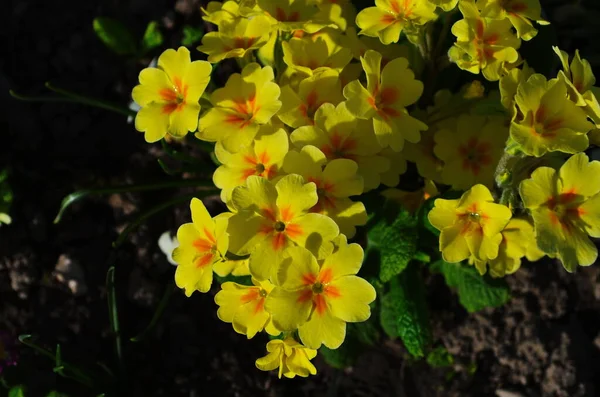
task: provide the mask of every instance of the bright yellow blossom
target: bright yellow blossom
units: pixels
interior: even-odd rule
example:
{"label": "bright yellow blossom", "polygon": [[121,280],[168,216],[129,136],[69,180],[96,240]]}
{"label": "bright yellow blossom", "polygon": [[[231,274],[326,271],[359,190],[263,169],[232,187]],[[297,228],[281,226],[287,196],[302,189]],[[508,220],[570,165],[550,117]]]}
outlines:
{"label": "bright yellow blossom", "polygon": [[479,184],[474,186],[463,194],[460,199],[448,200],[439,198],[435,200],[434,207],[428,214],[428,219],[435,228],[441,231],[439,243],[439,248],[445,261],[452,263],[460,262],[473,256],[476,260],[485,261],[496,258],[502,238],[501,232],[508,223],[512,215],[511,210],[504,205],[496,204],[488,188],[483,185]]}
{"label": "bright yellow blossom", "polygon": [[270,371],[279,368],[278,377],[294,378],[295,376],[306,377],[317,374],[315,366],[310,362],[317,354],[316,350],[307,348],[294,340],[293,338],[289,337],[284,340],[273,340],[267,343],[267,355],[256,360],[256,367],[261,370],[266,371]]}
{"label": "bright yellow blossom", "polygon": [[270,314],[264,308],[266,298],[272,290],[274,286],[267,280],[260,282],[256,280],[252,280],[254,285],[250,286],[241,285],[233,282],[226,282],[221,285],[221,290],[215,295],[215,302],[219,307],[217,314],[218,318],[227,323],[231,323],[235,331],[241,334],[247,335],[248,339],[253,338],[256,334],[264,329],[269,335],[278,336],[281,332],[274,327],[272,323]]}
{"label": "bright yellow blossom", "polygon": [[249,267],[252,275],[259,280],[269,279],[277,269],[287,248],[297,245],[308,248],[320,257],[329,254],[333,248],[330,241],[340,233],[337,224],[327,216],[308,211],[319,201],[315,183],[305,183],[301,175],[286,175],[275,184],[265,178],[254,176],[247,177],[246,186],[238,186],[233,190],[231,203],[237,212],[229,218],[229,226],[228,230],[230,235],[229,250],[237,256],[250,255]]}
{"label": "bright yellow blossom", "polygon": [[190,297],[195,290],[206,293],[210,289],[213,278],[213,265],[223,260],[228,249],[229,243],[229,237],[226,231],[228,222],[227,217],[220,217],[211,218],[203,203],[195,197],[191,202],[192,223],[187,223],[180,226],[177,233],[177,238],[179,245],[173,252],[172,257],[178,265],[175,275],[176,286],[185,290],[186,296]]}
{"label": "bright yellow blossom", "polygon": [[282,87],[281,96],[282,107],[278,115],[279,119],[284,123],[292,128],[296,128],[307,125],[314,125],[314,116],[318,108],[324,103],[329,103],[336,105],[343,101],[342,89],[340,81],[339,74],[333,70],[328,69],[318,74],[309,77],[301,81],[297,90],[295,90],[289,85]]}
{"label": "bright yellow blossom", "polygon": [[381,54],[375,51],[370,50],[360,59],[367,77],[367,89],[357,79],[344,87],[344,95],[347,99],[346,108],[358,118],[373,120],[374,130],[380,145],[384,147],[390,146],[394,151],[401,151],[405,140],[416,144],[420,139],[420,131],[427,129],[427,125],[408,114],[406,107],[416,102],[423,92],[423,83],[415,78],[414,74],[408,66],[408,60],[404,58],[398,58],[391,61],[381,70]]}
{"label": "bright yellow blossom", "polygon": [[499,117],[491,117],[463,114],[458,119],[455,129],[442,129],[436,132],[434,152],[436,157],[444,162],[441,174],[443,182],[459,190],[464,190],[478,183],[491,187],[494,182],[494,173],[497,165],[503,153],[505,143],[508,137],[508,130],[504,123],[504,119]]}
{"label": "bright yellow blossom", "polygon": [[217,158],[222,165],[218,167],[213,176],[214,185],[221,189],[221,198],[224,203],[229,203],[231,198],[231,192],[235,187],[244,185],[247,178],[252,175],[262,176],[270,180],[282,175],[281,170],[285,156],[288,151],[289,145],[289,140],[288,135],[282,128],[277,131],[261,135],[253,141],[250,146],[236,153],[229,153],[219,143],[215,147],[215,154]]}
{"label": "bright yellow blossom", "polygon": [[[226,257],[224,261],[214,264],[213,269],[216,274],[222,277],[225,277],[229,275],[236,276],[250,276],[249,265],[249,259],[246,257],[232,259]],[[230,212],[229,215],[233,215]]]}
{"label": "bright yellow blossom", "polygon": [[452,34],[457,37],[457,41],[449,51],[449,57],[460,68],[475,74],[482,73],[487,80],[494,81],[498,80],[504,73],[505,64],[511,64],[517,62],[519,58],[517,50],[522,42],[511,31],[512,25],[508,19],[499,20],[482,17],[473,2],[465,1],[458,5],[464,17],[452,26]]}
{"label": "bright yellow blossom", "polygon": [[[496,258],[485,261],[476,260],[473,256],[468,261],[475,266],[481,275],[485,274],[487,270],[486,265],[489,267],[489,272],[492,277],[503,277],[507,275],[515,273],[521,266],[521,258],[527,255],[530,246],[537,246],[535,239],[534,230],[530,222],[524,219],[512,218],[502,231],[502,240],[499,247],[498,255]],[[534,259],[539,259],[542,255]]]}
{"label": "bright yellow blossom", "polygon": [[256,63],[252,63],[244,67],[241,74],[236,73],[231,75],[227,81],[225,87],[215,90],[211,95],[210,99],[213,107],[200,118],[198,131],[195,135],[200,139],[212,142],[220,142],[225,150],[235,153],[250,145],[261,125],[268,123],[281,107],[281,103],[278,99],[280,94],[280,87],[273,82],[274,76],[273,69],[267,66],[262,68]]}
{"label": "bright yellow blossom", "polygon": [[348,27],[348,24],[353,24],[356,18],[356,9],[351,0],[316,0],[315,2],[320,10],[316,17],[317,20],[325,20],[333,23],[342,31],[346,31]]}
{"label": "bright yellow blossom", "polygon": [[229,22],[224,22],[219,28],[219,32],[210,32],[205,34],[202,39],[202,45],[196,48],[200,51],[208,55],[208,61],[214,63],[219,62],[224,59],[229,58],[243,57],[250,51],[260,48],[268,41],[271,30],[271,25],[267,17],[258,15],[250,19],[243,18]]}
{"label": "bright yellow blossom", "polygon": [[277,328],[290,331],[298,328],[300,339],[305,346],[316,349],[323,344],[332,349],[338,348],[344,340],[346,331],[346,322],[365,322],[370,316],[369,304],[376,299],[376,291],[365,279],[355,276],[362,264],[364,253],[359,244],[341,245],[336,252],[325,258],[321,266],[308,250],[298,247],[291,248],[288,253],[289,257],[283,261],[277,275],[277,285],[267,298],[266,307],[272,316],[273,322]]}
{"label": "bright yellow blossom", "polygon": [[532,75],[536,72],[525,62],[521,69],[517,68],[514,68],[507,72],[499,81],[499,88],[501,95],[501,103],[511,114],[511,119],[516,115],[516,111],[515,104],[516,106],[515,98],[517,91],[519,85],[527,81],[531,75]]}
{"label": "bright yellow blossom", "polygon": [[446,12],[453,10],[458,4],[459,0],[427,0],[429,1],[437,6]]}
{"label": "bright yellow blossom", "polygon": [[414,43],[418,42],[417,34],[420,26],[437,18],[435,11],[435,5],[429,1],[417,0],[375,0],[375,7],[368,7],[359,12],[356,19],[356,23],[361,30],[359,33],[371,37],[378,37],[383,44],[395,43],[399,41],[402,31]]}
{"label": "bright yellow blossom", "polygon": [[515,29],[518,37],[526,41],[530,40],[536,36],[538,32],[533,26],[532,21],[536,21],[539,25],[546,25],[550,23],[542,19],[541,14],[541,8],[539,0],[478,0],[477,4],[483,16],[489,18],[502,20],[506,18],[509,20]]}
{"label": "bright yellow blossom", "polygon": [[327,69],[332,69],[338,73],[349,63],[352,57],[350,50],[342,47],[337,47],[332,51],[328,46],[326,41],[320,35],[314,40],[307,38],[293,38],[286,42],[282,42],[283,56],[284,63],[292,70],[303,76],[311,76]]}
{"label": "bright yellow blossom", "polygon": [[177,137],[184,137],[188,132],[195,131],[198,125],[198,117],[200,110],[199,100],[209,82],[212,68],[208,62],[202,61],[191,62],[189,50],[181,46],[177,51],[170,49],[163,52],[158,59],[158,68],[144,68],[139,75],[139,85],[135,86],[132,92],[133,99],[141,108],[135,117],[135,128],[139,131],[145,133],[145,141],[150,142],[157,142],[168,134]]}
{"label": "bright yellow blossom", "polygon": [[328,162],[324,154],[316,146],[306,145],[299,151],[290,151],[284,160],[283,168],[286,173],[299,174],[308,182],[314,182],[317,188],[318,202],[310,211],[328,216],[338,224],[340,231],[349,238],[353,237],[355,233],[355,226],[366,224],[368,219],[365,207],[361,202],[354,202],[348,197],[363,194],[363,178],[357,174],[358,166],[354,161],[347,159],[334,159]]}
{"label": "bright yellow blossom", "polygon": [[534,74],[525,82],[521,83],[518,87],[515,99],[521,118],[513,120],[510,126],[511,137],[520,145],[523,152],[528,155],[539,157],[549,152],[558,151],[569,153],[575,153],[585,150],[589,144],[587,133],[594,127],[588,120],[585,112],[567,98],[567,88],[564,79],[553,79],[548,82],[542,74]]}
{"label": "bright yellow blossom", "polygon": [[240,13],[240,5],[235,1],[226,1],[222,3],[215,1],[210,1],[205,8],[201,8],[203,15],[202,19],[215,25],[220,26],[224,23],[233,22],[242,18],[243,18]]}
{"label": "bright yellow blossom", "polygon": [[381,150],[373,131],[373,123],[369,120],[358,120],[346,109],[346,103],[342,102],[337,106],[327,103],[322,105],[315,114],[315,126],[304,126],[297,129],[291,134],[291,140],[294,146],[298,148],[308,145],[316,146],[324,153],[328,160],[343,158],[355,161],[358,165],[358,172],[363,178],[365,184],[364,191],[375,189],[380,183],[381,174],[387,171],[390,166],[389,160],[379,154]]}
{"label": "bright yellow blossom", "polygon": [[279,29],[285,31],[291,31],[302,30],[309,33],[313,33],[327,26],[327,21],[322,21],[316,20],[319,9],[315,6],[313,1],[309,0],[257,0],[256,2],[259,8],[265,14],[271,18],[272,22]]}
{"label": "bright yellow blossom", "polygon": [[548,167],[539,167],[531,174],[531,178],[520,183],[520,194],[525,207],[531,212],[534,222],[537,244],[541,250],[549,255],[558,257],[567,271],[572,272],[579,266],[590,266],[596,261],[598,254],[596,246],[587,236],[600,237],[600,182],[597,177],[600,173],[600,162],[596,161],[589,162],[588,157],[583,153],[578,153],[569,158],[558,171]]}

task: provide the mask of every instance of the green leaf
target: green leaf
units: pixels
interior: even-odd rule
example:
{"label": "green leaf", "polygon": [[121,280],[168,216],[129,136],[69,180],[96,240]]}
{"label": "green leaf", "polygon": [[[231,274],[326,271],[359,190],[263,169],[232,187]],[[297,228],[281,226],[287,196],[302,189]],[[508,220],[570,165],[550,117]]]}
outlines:
{"label": "green leaf", "polygon": [[428,364],[432,367],[437,368],[442,368],[451,366],[454,362],[454,358],[447,350],[444,346],[438,346],[427,354],[426,360]]}
{"label": "green leaf", "polygon": [[252,281],[251,276],[235,276],[231,275],[231,274],[224,277],[220,276],[215,273],[214,278],[221,284],[227,282],[234,282],[241,285],[251,286],[253,285]]}
{"label": "green leaf", "polygon": [[386,282],[404,270],[417,251],[417,219],[404,209],[389,200],[385,205],[383,211],[377,214],[369,221],[367,237],[368,237],[368,244],[366,256],[366,260],[380,263],[379,276],[382,282]]}
{"label": "green leaf", "polygon": [[187,46],[192,46],[199,42],[204,34],[203,30],[201,26],[197,27],[193,27],[189,25],[185,25],[183,28],[183,32],[182,45]]}
{"label": "green leaf", "polygon": [[11,218],[9,213],[14,197],[13,192],[8,180],[9,172],[8,167],[0,171],[0,223],[11,224]]}
{"label": "green leaf", "polygon": [[462,306],[468,311],[472,313],[483,309],[487,307],[498,307],[507,302],[510,298],[509,287],[504,279],[496,279],[492,278],[488,275],[481,276],[473,266],[457,263],[453,264],[440,260],[431,265],[431,271],[442,273],[448,286],[456,288],[459,296],[459,300]]}
{"label": "green leaf", "polygon": [[63,393],[61,393],[57,391],[51,391],[45,396],[48,397],[68,397],[68,395]]}
{"label": "green leaf", "polygon": [[135,40],[133,36],[127,27],[119,21],[108,17],[99,17],[94,19],[93,24],[93,28],[96,34],[103,43],[110,49],[120,55],[131,55],[136,53],[137,51]]}
{"label": "green leaf", "polygon": [[20,385],[12,387],[9,391],[8,396],[9,397],[25,397],[25,386],[21,385]]}
{"label": "green leaf", "polygon": [[144,53],[150,50],[159,46],[163,43],[164,39],[156,21],[151,21],[147,26],[144,35],[142,39],[142,50]]}
{"label": "green leaf", "polygon": [[408,351],[411,355],[418,358],[424,357],[425,353],[432,342],[432,332],[425,297],[425,290],[418,266],[410,266],[401,274],[390,281],[390,290],[382,297],[380,318],[382,327],[390,337],[400,337]]}

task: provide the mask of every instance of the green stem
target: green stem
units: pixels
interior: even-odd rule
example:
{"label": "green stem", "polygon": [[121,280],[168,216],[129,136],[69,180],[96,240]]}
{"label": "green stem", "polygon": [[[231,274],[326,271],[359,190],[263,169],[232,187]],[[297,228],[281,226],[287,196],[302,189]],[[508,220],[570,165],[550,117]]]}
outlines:
{"label": "green stem", "polygon": [[203,195],[201,192],[180,196],[156,206],[143,213],[123,230],[116,240],[113,244],[113,248],[118,248],[126,239],[132,231],[136,229],[139,225],[147,219],[160,212],[173,206],[190,200],[194,197],[205,196],[209,194],[218,192],[218,189],[214,189],[202,190]]}
{"label": "green stem", "polygon": [[164,293],[152,318],[149,324],[141,333],[134,337],[129,339],[133,342],[138,342],[146,338],[149,333],[153,330],[158,322],[162,317],[167,306],[173,294],[178,288],[177,288],[172,281],[166,288]]}
{"label": "green stem", "polygon": [[58,87],[53,86],[50,82],[46,82],[45,85],[48,89],[59,94],[71,99],[76,102],[87,105],[107,110],[121,114],[127,116],[135,116],[137,112],[128,108],[124,108],[118,105],[110,103],[105,101],[87,97],[78,94]]}
{"label": "green stem", "polygon": [[117,304],[115,280],[115,268],[113,264],[107,271],[106,285],[108,297],[108,307],[111,330],[115,339],[115,352],[121,375],[121,382],[125,377],[125,368],[122,351],[122,344],[120,327]]}
{"label": "green stem", "polygon": [[157,182],[148,184],[130,185],[126,185],[113,187],[94,189],[85,189],[74,192],[68,195],[63,199],[58,213],[53,223],[59,223],[67,208],[81,199],[90,195],[99,195],[119,193],[158,190],[167,188],[184,187],[213,186],[212,182],[205,179],[186,179],[184,180],[171,180],[164,182]]}

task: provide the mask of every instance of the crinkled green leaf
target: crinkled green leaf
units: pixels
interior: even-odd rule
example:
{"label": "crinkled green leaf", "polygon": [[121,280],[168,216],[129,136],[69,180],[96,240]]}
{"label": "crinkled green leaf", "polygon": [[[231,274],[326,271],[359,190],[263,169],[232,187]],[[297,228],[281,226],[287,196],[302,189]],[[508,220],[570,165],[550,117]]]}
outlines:
{"label": "crinkled green leaf", "polygon": [[193,27],[189,25],[185,25],[183,28],[183,33],[182,44],[185,46],[192,46],[200,41],[204,33],[202,27]]}
{"label": "crinkled green leaf", "polygon": [[163,44],[164,39],[156,21],[151,21],[147,26],[144,35],[142,39],[142,48],[144,52],[146,52]]}
{"label": "crinkled green leaf", "polygon": [[456,288],[459,296],[459,300],[462,306],[470,312],[475,312],[483,309],[487,307],[498,307],[507,302],[510,298],[510,294],[508,285],[504,279],[498,279],[492,278],[488,275],[481,276],[474,267],[460,263],[453,264],[440,260],[431,265],[431,271],[442,273],[448,286]]}
{"label": "crinkled green leaf", "polygon": [[454,357],[447,350],[444,346],[438,346],[428,353],[426,359],[427,363],[431,366],[437,368],[442,368],[451,366],[454,362]]}
{"label": "crinkled green leaf", "polygon": [[401,274],[390,281],[390,290],[382,297],[380,318],[382,327],[390,337],[400,337],[410,354],[415,357],[424,357],[426,352],[432,341],[432,332],[425,297],[425,290],[418,266],[410,266]]}
{"label": "crinkled green leaf", "polygon": [[94,19],[93,24],[93,28],[96,34],[103,43],[111,50],[120,55],[131,55],[137,53],[137,48],[135,40],[132,34],[126,26],[119,21],[112,18],[104,17],[99,17]]}
{"label": "crinkled green leaf", "polygon": [[379,272],[379,277],[383,282],[387,282],[406,268],[417,252],[417,218],[411,215],[409,212],[392,202],[388,201],[385,205],[384,209],[370,220],[368,226],[368,245],[366,257],[368,261],[374,261],[380,263]]}

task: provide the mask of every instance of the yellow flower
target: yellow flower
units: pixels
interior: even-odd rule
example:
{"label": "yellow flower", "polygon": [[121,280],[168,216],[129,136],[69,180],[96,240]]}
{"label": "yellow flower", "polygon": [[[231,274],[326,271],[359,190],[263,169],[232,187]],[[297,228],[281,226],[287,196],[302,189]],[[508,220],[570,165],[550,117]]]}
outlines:
{"label": "yellow flower", "polygon": [[389,160],[380,155],[381,148],[375,138],[372,122],[368,120],[358,120],[346,109],[346,102],[342,102],[337,107],[328,103],[322,105],[315,114],[315,126],[304,126],[297,129],[291,134],[291,141],[295,147],[301,148],[307,145],[313,145],[320,149],[329,160],[341,158],[353,160],[358,164],[358,174],[362,176],[365,184],[364,191],[375,189],[380,183],[381,174],[387,171],[390,166]]}
{"label": "yellow flower", "polygon": [[272,23],[276,24],[277,28],[284,31],[289,31],[302,30],[309,33],[313,33],[327,26],[327,21],[314,20],[320,10],[315,6],[313,1],[307,0],[257,0],[258,7],[268,16],[272,19]]}
{"label": "yellow flower", "polygon": [[436,155],[434,151],[435,145],[434,136],[438,129],[430,129],[430,130],[422,132],[420,141],[414,144],[410,143],[406,144],[404,149],[402,152],[405,156],[407,160],[416,164],[419,175],[425,178],[433,180],[437,182],[442,182],[442,172],[444,164]]}
{"label": "yellow flower", "polygon": [[244,67],[241,74],[235,73],[230,76],[225,87],[215,90],[211,95],[210,99],[213,107],[200,118],[198,131],[195,136],[203,140],[213,142],[220,142],[225,150],[235,153],[250,145],[255,137],[261,125],[268,123],[281,107],[281,103],[278,99],[280,94],[280,87],[273,82],[274,76],[273,69],[269,66],[262,68],[256,63],[252,63]]}
{"label": "yellow flower", "polygon": [[387,189],[382,192],[383,196],[400,204],[413,215],[419,209],[424,202],[430,198],[438,195],[439,193],[435,184],[432,180],[426,179],[424,183],[424,187],[415,191],[410,192],[401,190],[394,188]]}
{"label": "yellow flower", "polygon": [[354,23],[356,16],[356,9],[351,0],[316,0],[315,2],[320,10],[316,19],[319,20],[325,20],[333,23],[342,31],[346,31],[349,23]]}
{"label": "yellow flower", "polygon": [[283,59],[285,63],[290,69],[304,76],[310,76],[331,68],[339,74],[352,58],[350,50],[342,47],[337,47],[332,50],[321,36],[317,36],[316,41],[309,38],[293,38],[282,43],[283,55]]}
{"label": "yellow flower", "polygon": [[[226,258],[222,262],[214,263],[213,270],[218,276],[225,277],[229,275],[240,277],[239,276],[250,276],[249,265],[249,259],[246,257],[232,259]],[[231,212],[227,215],[233,215]]]}
{"label": "yellow flower", "polygon": [[341,245],[336,252],[325,258],[323,264],[319,265],[316,258],[307,250],[300,247],[291,248],[288,253],[289,257],[283,261],[277,275],[277,285],[267,298],[265,307],[271,314],[276,327],[285,331],[298,330],[300,339],[305,346],[316,349],[323,344],[329,348],[336,349],[341,345],[345,337],[347,322],[365,322],[370,316],[369,304],[376,299],[376,291],[365,279],[355,276],[362,264],[364,253],[359,244]]}
{"label": "yellow flower", "polygon": [[243,18],[229,22],[224,22],[219,28],[219,32],[210,32],[205,34],[202,39],[202,45],[196,48],[200,51],[208,55],[208,62],[216,63],[227,58],[244,57],[248,52],[259,48],[266,44],[269,38],[271,30],[271,25],[267,17],[258,15],[250,19]]}
{"label": "yellow flower", "polygon": [[467,189],[475,184],[480,183],[491,187],[494,182],[494,172],[504,150],[504,146],[508,135],[507,127],[504,126],[504,118],[490,117],[463,114],[459,116],[455,130],[443,129],[436,132],[434,153],[444,164],[441,175],[443,183],[452,185],[454,189],[462,190]]}
{"label": "yellow flower", "polygon": [[446,12],[453,10],[458,4],[459,0],[427,0],[429,1],[437,6]]}
{"label": "yellow flower", "polygon": [[518,37],[526,41],[530,40],[536,36],[538,32],[533,26],[532,21],[536,21],[539,25],[547,25],[550,23],[542,19],[541,14],[541,8],[539,0],[478,0],[477,4],[483,16],[494,19],[502,20],[507,18],[515,28]]}
{"label": "yellow flower", "polygon": [[273,340],[267,343],[267,355],[256,360],[256,367],[263,371],[270,371],[279,368],[278,377],[294,378],[295,376],[306,377],[317,374],[315,366],[309,361],[317,355],[317,350],[307,348],[297,342],[293,338],[289,337],[284,340]]}
{"label": "yellow flower", "polygon": [[400,181],[400,176],[406,172],[407,168],[407,164],[405,155],[404,151],[402,152],[394,152],[390,147],[383,149],[380,153],[380,155],[386,158],[390,161],[390,165],[389,169],[385,172],[381,174],[381,183],[386,186],[390,187],[394,187],[398,185]]}
{"label": "yellow flower", "polygon": [[395,43],[399,41],[401,32],[404,32],[408,39],[414,43],[418,41],[417,33],[419,29],[419,26],[436,19],[435,5],[428,1],[418,0],[375,0],[375,7],[368,7],[359,12],[356,19],[356,23],[361,29],[360,34],[372,37],[378,37],[383,44]]}
{"label": "yellow flower", "polygon": [[231,22],[243,18],[240,13],[240,5],[235,1],[226,1],[222,3],[215,1],[210,1],[205,8],[201,8],[203,15],[202,19],[215,25],[220,26],[224,23]]}
{"label": "yellow flower", "polygon": [[381,55],[375,51],[370,50],[360,59],[367,77],[367,89],[357,79],[344,87],[344,95],[347,100],[346,107],[354,116],[364,119],[372,119],[375,133],[379,142],[382,147],[390,146],[394,151],[401,151],[405,140],[414,143],[418,142],[420,138],[420,131],[427,129],[427,125],[409,115],[406,107],[416,102],[423,92],[423,83],[415,78],[406,58],[398,58],[391,61],[381,70]]}
{"label": "yellow flower", "polygon": [[511,210],[504,205],[496,204],[488,188],[479,184],[474,186],[463,194],[461,198],[455,200],[435,199],[434,208],[428,213],[428,219],[435,228],[441,231],[439,243],[439,248],[445,261],[452,263],[460,262],[473,256],[476,260],[485,261],[496,258],[502,238],[501,232],[508,223],[512,215]]}
{"label": "yellow flower", "polygon": [[362,202],[354,202],[348,197],[363,194],[363,178],[357,175],[358,166],[354,161],[347,159],[334,159],[328,162],[324,154],[317,147],[306,145],[299,151],[290,151],[286,156],[283,167],[286,173],[297,174],[301,175],[305,181],[315,183],[317,188],[318,202],[310,211],[328,216],[338,224],[341,233],[345,234],[349,238],[353,237],[356,231],[354,226],[365,225],[368,220],[366,210]]}
{"label": "yellow flower", "polygon": [[402,57],[408,59],[411,65],[413,65],[419,57],[418,52],[414,50],[414,46],[403,44],[394,44],[384,45],[379,39],[371,37],[358,35],[355,27],[348,27],[345,35],[341,38],[343,45],[351,50],[354,58],[360,62],[360,58],[364,56],[367,50],[373,50],[378,52],[382,55],[382,59],[381,63],[383,68],[389,62],[394,59]]}
{"label": "yellow flower", "polygon": [[515,99],[519,111],[522,116],[518,119],[514,119],[510,126],[511,137],[520,145],[523,152],[528,155],[539,157],[549,152],[558,151],[569,153],[575,153],[585,150],[588,146],[589,142],[586,134],[594,127],[587,119],[586,113],[567,98],[567,87],[563,79],[553,79],[548,82],[543,75],[534,74],[525,82],[519,85]]}
{"label": "yellow flower", "polygon": [[222,165],[214,172],[213,179],[216,187],[222,189],[221,194],[221,198],[224,203],[229,203],[231,199],[231,192],[235,187],[245,185],[246,179],[253,174],[271,180],[278,176],[282,175],[281,170],[284,158],[289,149],[289,140],[288,135],[282,128],[274,132],[262,135],[253,141],[250,146],[236,153],[229,153],[218,143],[215,148],[215,154],[217,158]]}
{"label": "yellow flower", "polygon": [[238,212],[230,217],[228,230],[230,237],[229,248],[236,256],[250,255],[249,267],[252,275],[259,280],[268,279],[277,269],[287,248],[297,245],[308,248],[320,257],[328,254],[333,249],[331,240],[339,234],[339,228],[333,220],[324,215],[308,212],[318,201],[315,183],[305,183],[301,175],[286,175],[275,184],[264,178],[256,176],[247,177],[246,186],[239,186],[234,189],[232,195],[232,205]]}
{"label": "yellow flower", "polygon": [[218,318],[227,323],[231,323],[235,331],[241,334],[247,335],[248,339],[252,338],[259,332],[265,330],[269,335],[278,336],[281,332],[274,327],[272,323],[270,314],[264,308],[266,298],[272,290],[274,286],[268,281],[259,282],[253,279],[254,286],[248,286],[242,285],[232,282],[226,282],[221,285],[221,290],[215,295],[215,302],[219,307],[217,314]]}
{"label": "yellow flower", "polygon": [[481,275],[485,274],[487,270],[486,265],[489,267],[489,271],[491,276],[496,278],[515,273],[521,267],[521,259],[528,254],[529,247],[537,247],[535,239],[534,230],[530,222],[524,219],[512,218],[502,231],[502,240],[500,244],[497,257],[486,261],[481,261],[471,257],[468,261],[475,266]]}
{"label": "yellow flower", "polygon": [[516,115],[516,111],[515,104],[516,106],[515,98],[519,85],[527,81],[531,75],[532,75],[536,72],[524,62],[522,69],[516,68],[511,69],[503,76],[501,78],[499,82],[499,88],[501,95],[501,103],[510,112],[512,120]]}
{"label": "yellow flower", "polygon": [[282,107],[278,115],[279,119],[284,123],[292,128],[296,128],[307,125],[314,125],[314,116],[318,108],[325,103],[329,103],[336,105],[343,101],[342,89],[338,73],[329,69],[317,74],[309,77],[301,81],[297,90],[294,89],[289,85],[282,87],[281,95]]}
{"label": "yellow flower", "polygon": [[600,237],[600,183],[597,178],[600,173],[600,162],[596,161],[589,162],[588,157],[583,153],[578,153],[567,160],[558,171],[548,167],[539,167],[531,174],[531,178],[520,183],[520,194],[525,207],[531,212],[534,222],[537,244],[541,250],[549,255],[558,257],[567,271],[572,272],[579,266],[589,266],[595,262],[598,255],[596,245],[586,236]]}
{"label": "yellow flower", "polygon": [[512,25],[508,19],[499,20],[482,17],[473,2],[465,1],[458,5],[464,17],[452,26],[452,34],[457,37],[457,41],[449,51],[448,56],[460,68],[475,74],[482,73],[487,80],[494,81],[498,80],[504,72],[505,64],[511,64],[517,62],[519,58],[517,50],[522,42],[511,31]]}
{"label": "yellow flower", "polygon": [[182,46],[176,51],[170,48],[160,55],[157,68],[147,68],[142,70],[139,75],[139,85],[135,86],[132,92],[133,99],[141,108],[135,117],[135,128],[139,131],[145,133],[145,141],[150,142],[157,142],[168,134],[177,137],[182,137],[191,131],[195,131],[198,125],[198,117],[200,110],[199,100],[209,82],[212,68],[208,62],[202,61],[191,62],[189,50]]}
{"label": "yellow flower", "polygon": [[175,275],[176,286],[185,290],[186,296],[190,297],[195,290],[206,293],[210,289],[213,278],[213,264],[223,260],[228,249],[229,237],[226,231],[228,222],[227,217],[219,217],[211,218],[203,203],[198,198],[193,198],[191,202],[192,223],[187,223],[180,226],[177,233],[177,238],[179,245],[173,252],[172,257],[178,265]]}

